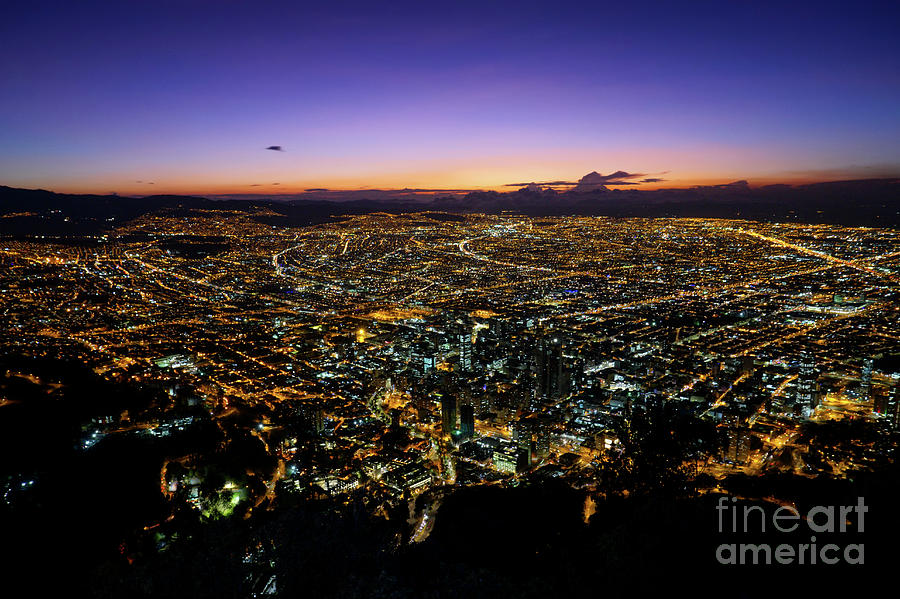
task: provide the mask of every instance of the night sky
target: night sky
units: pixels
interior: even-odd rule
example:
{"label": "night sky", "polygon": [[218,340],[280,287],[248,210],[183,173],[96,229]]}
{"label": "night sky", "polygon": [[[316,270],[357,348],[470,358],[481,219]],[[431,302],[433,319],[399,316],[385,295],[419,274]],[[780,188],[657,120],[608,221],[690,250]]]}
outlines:
{"label": "night sky", "polygon": [[500,188],[509,182],[577,179],[591,170],[637,172],[665,180],[640,186],[646,188],[748,180],[754,184],[900,175],[900,5],[896,2],[645,2],[445,3],[180,0],[5,2],[0,23],[0,184],[73,192],[164,193],[283,193],[311,188]]}

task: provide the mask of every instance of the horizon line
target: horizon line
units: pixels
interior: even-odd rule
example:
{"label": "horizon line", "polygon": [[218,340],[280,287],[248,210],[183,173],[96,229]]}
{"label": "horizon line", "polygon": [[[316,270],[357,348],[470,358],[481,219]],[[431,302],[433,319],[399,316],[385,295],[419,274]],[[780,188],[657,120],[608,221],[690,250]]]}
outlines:
{"label": "horizon line", "polygon": [[[62,191],[40,187],[19,187],[0,183],[0,187],[13,190],[40,191],[63,195],[89,195],[139,198],[159,196],[180,196],[220,200],[235,199],[258,200],[269,198],[309,198],[338,195],[381,194],[397,194],[419,199],[465,195],[473,192],[507,194],[521,192],[534,185],[547,192],[551,191],[561,194],[574,192],[577,183],[567,182],[563,184],[555,182],[548,183],[534,182],[525,184],[504,184],[500,186],[461,188],[409,187],[359,187],[353,188],[305,187],[296,191],[281,189],[269,192],[237,191],[176,191],[164,188],[154,193],[136,193],[132,191],[119,192],[115,190],[99,191]],[[748,179],[727,180],[721,183],[701,183],[686,185],[643,187],[613,183],[605,185],[605,192],[639,192],[688,191],[702,189],[759,189],[778,186],[801,187],[820,184],[874,181],[900,181],[900,175],[894,176],[843,178],[787,182],[770,179],[757,179],[755,184]],[[278,183],[266,185],[250,185],[260,187],[283,187]],[[601,190],[595,189],[580,193],[587,193]]]}

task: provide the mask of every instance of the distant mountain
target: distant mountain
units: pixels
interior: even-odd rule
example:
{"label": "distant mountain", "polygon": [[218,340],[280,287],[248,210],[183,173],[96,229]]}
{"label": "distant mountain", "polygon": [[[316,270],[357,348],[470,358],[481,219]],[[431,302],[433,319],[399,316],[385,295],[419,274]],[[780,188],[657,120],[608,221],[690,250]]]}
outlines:
{"label": "distant mountain", "polygon": [[685,189],[640,190],[636,189],[555,192],[525,188],[509,193],[487,192],[473,192],[461,197],[436,198],[432,203],[432,207],[447,211],[494,213],[512,211],[538,216],[561,215],[598,215],[618,217],[681,217],[736,218],[791,222],[828,223],[867,226],[896,227],[900,224],[900,179],[870,179],[866,180],[831,182],[797,186],[775,185],[753,188],[745,180],[723,185],[701,186]]}
{"label": "distant mountain", "polygon": [[190,196],[150,196],[138,198],[109,195],[78,195],[0,187],[0,234],[27,235],[76,235],[109,230],[141,215],[163,209],[223,208],[250,211],[265,207],[276,215],[263,217],[267,222],[298,226],[324,222],[336,216],[380,211],[397,213],[427,210],[467,213],[497,213],[508,211],[535,216],[586,215],[621,217],[674,217],[729,218],[788,222],[829,223],[859,226],[897,227],[900,223],[900,179],[871,179],[796,185],[770,185],[753,188],[745,181],[683,189],[640,190],[632,189],[610,190],[599,179],[609,180],[609,176],[589,173],[570,190],[559,192],[533,184],[511,192],[479,191],[434,197],[409,194],[409,190],[398,190],[398,197],[391,198],[389,191],[379,190],[374,198],[363,198],[365,192],[351,191],[347,200],[338,192],[330,192],[329,199],[300,198],[286,201],[273,199],[213,199]]}
{"label": "distant mountain", "polygon": [[420,200],[374,200],[360,199],[341,201],[306,199],[285,202],[271,199],[229,199],[219,200],[193,196],[157,195],[138,198],[114,195],[62,194],[44,190],[29,190],[0,186],[0,235],[29,236],[73,236],[104,233],[140,216],[162,210],[226,209],[252,212],[264,207],[278,215],[259,218],[268,222],[293,226],[302,226],[329,221],[335,216],[347,214],[361,214],[380,211],[405,212],[422,210],[426,205]]}

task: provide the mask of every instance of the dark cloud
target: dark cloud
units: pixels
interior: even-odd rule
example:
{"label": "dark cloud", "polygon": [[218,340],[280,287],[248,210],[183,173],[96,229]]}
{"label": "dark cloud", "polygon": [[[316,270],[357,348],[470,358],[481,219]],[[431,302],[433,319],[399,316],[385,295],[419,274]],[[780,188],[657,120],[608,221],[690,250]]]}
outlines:
{"label": "dark cloud", "polygon": [[310,188],[303,190],[306,192],[326,192],[330,190],[327,188]]}
{"label": "dark cloud", "polygon": [[645,178],[647,179],[643,179],[639,182],[644,183],[652,183],[665,181],[665,179],[661,178]]}
{"label": "dark cloud", "polygon": [[282,152],[284,151],[281,145],[273,145],[268,147],[265,149],[275,151]]}
{"label": "dark cloud", "polygon": [[581,192],[608,191],[608,186],[634,185],[638,183],[628,180],[642,177],[646,177],[646,174],[634,173],[630,173],[620,170],[608,175],[603,175],[595,171],[586,175],[579,180],[577,185],[572,188],[572,192]]}
{"label": "dark cloud", "polygon": [[276,186],[281,184],[279,182],[275,182],[270,185],[272,185]]}
{"label": "dark cloud", "polygon": [[503,186],[510,187],[521,187],[530,185],[534,184],[546,186],[563,186],[576,185],[578,182],[564,181],[551,181],[547,182],[532,182],[516,183],[506,184]]}
{"label": "dark cloud", "polygon": [[588,174],[583,177],[578,181],[563,181],[525,182],[506,184],[503,186],[510,187],[524,187],[529,185],[550,186],[567,186],[584,188],[588,186],[617,185],[637,185],[643,182],[654,182],[652,181],[631,181],[629,180],[647,176],[641,173],[630,173],[620,170],[608,175],[603,175],[595,171]]}
{"label": "dark cloud", "polygon": [[[609,175],[599,175],[599,176],[604,184],[627,184],[623,180],[645,177],[647,174],[633,173],[629,173],[621,170]],[[593,180],[597,180],[597,177],[591,177],[591,175],[597,174],[596,172],[589,175],[582,179],[582,182],[589,177]]]}
{"label": "dark cloud", "polygon": [[257,187],[262,185],[260,184],[252,184],[249,186],[253,187]]}

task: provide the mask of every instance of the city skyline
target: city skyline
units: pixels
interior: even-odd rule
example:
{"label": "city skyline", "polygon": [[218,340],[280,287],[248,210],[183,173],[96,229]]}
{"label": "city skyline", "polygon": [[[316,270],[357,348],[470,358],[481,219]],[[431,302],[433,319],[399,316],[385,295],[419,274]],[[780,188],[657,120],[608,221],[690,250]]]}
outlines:
{"label": "city skyline", "polygon": [[452,3],[260,0],[34,0],[8,3],[0,23],[0,481],[6,596],[249,598],[449,598],[842,596],[892,585],[900,526],[900,6],[895,2],[456,2]]}

